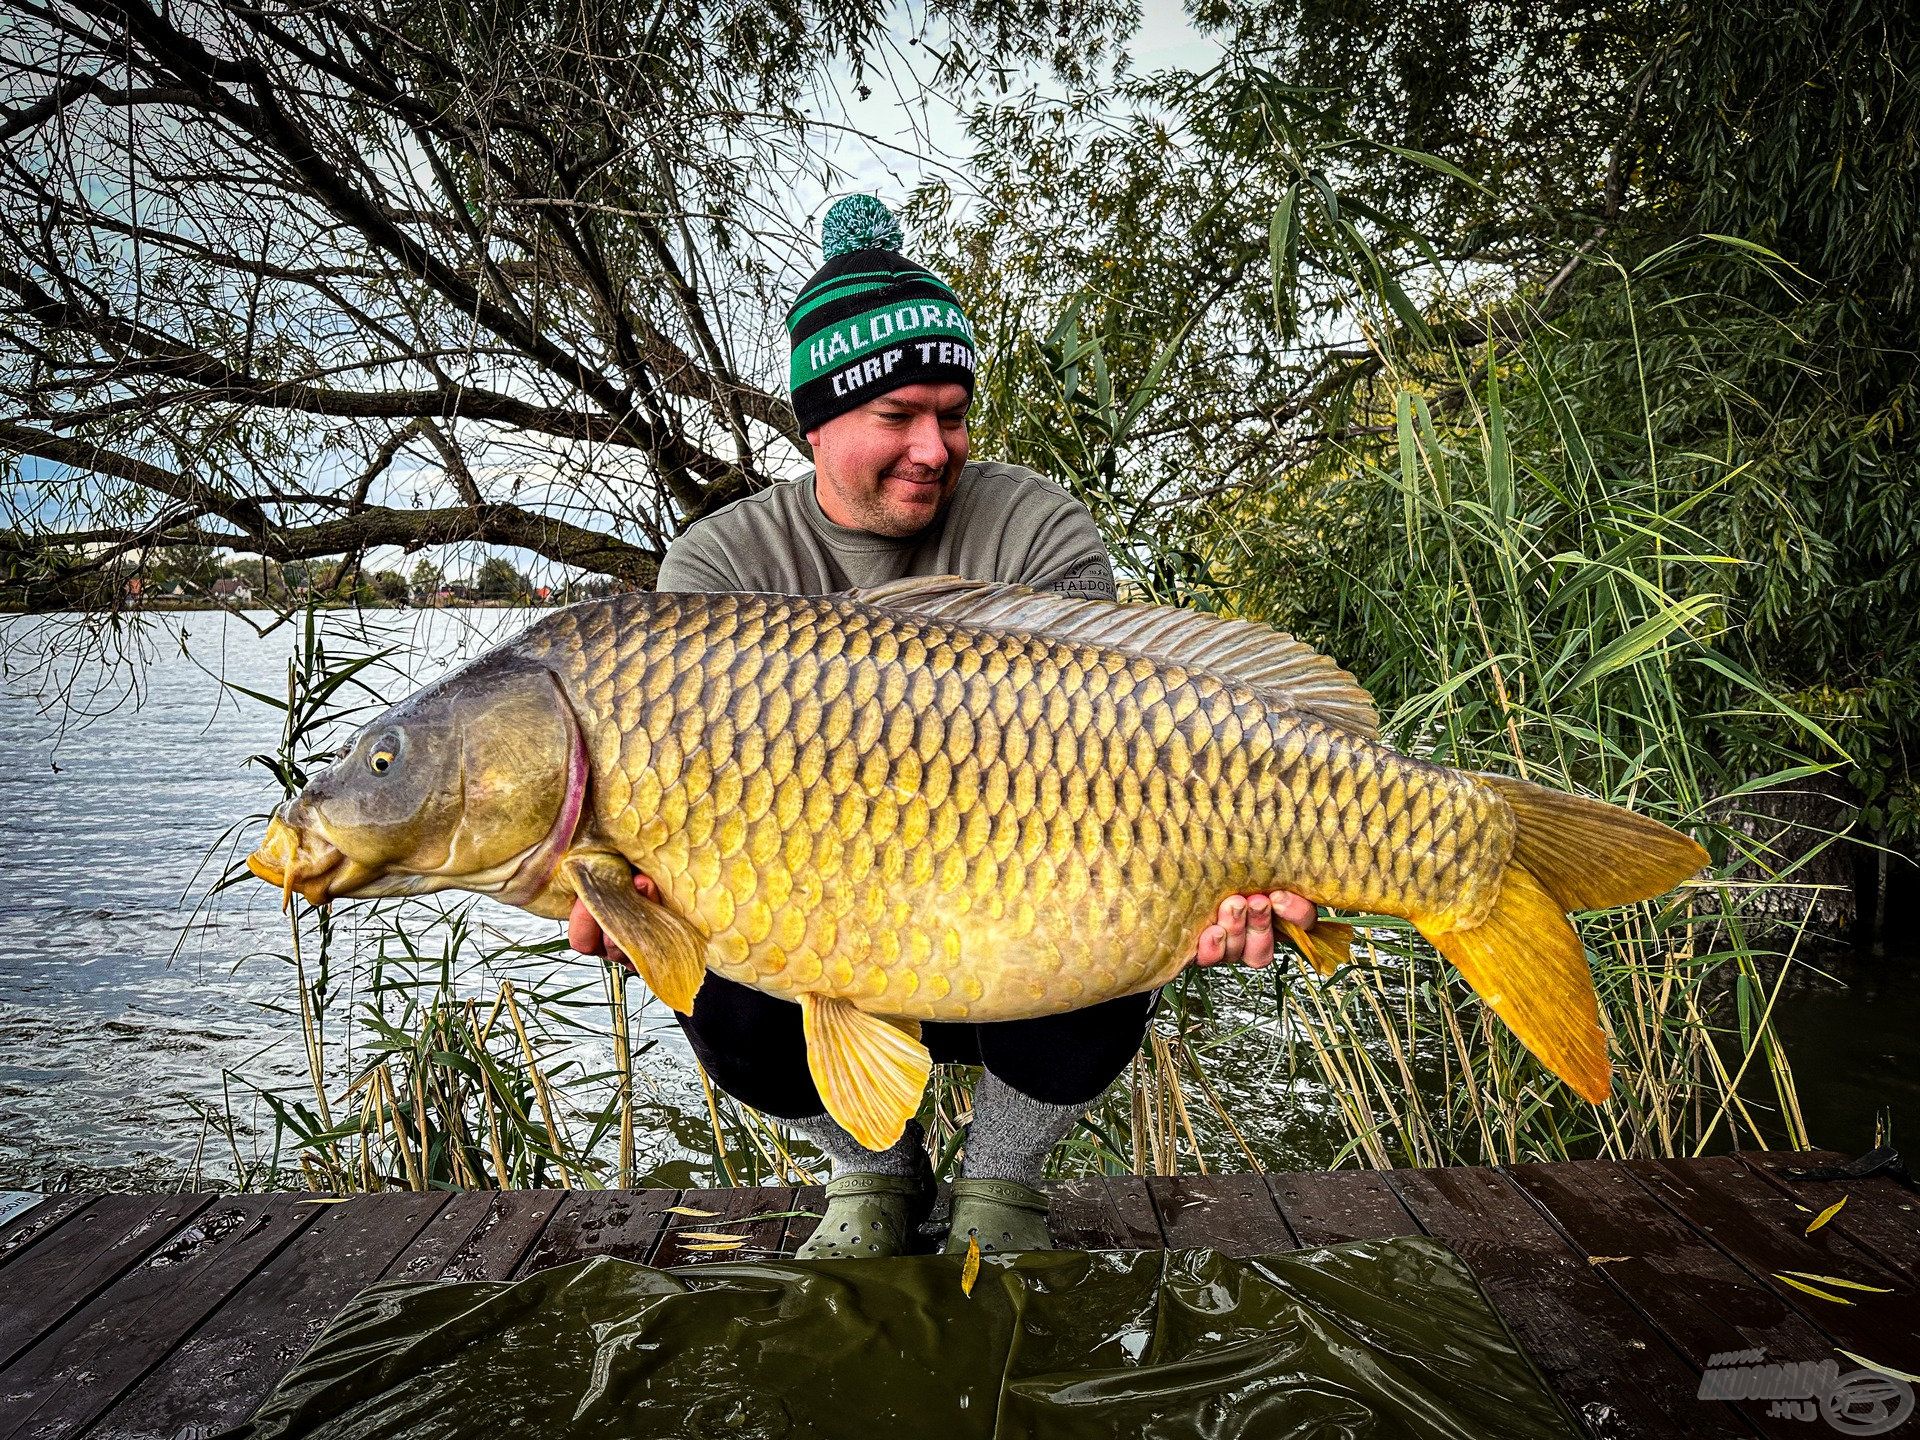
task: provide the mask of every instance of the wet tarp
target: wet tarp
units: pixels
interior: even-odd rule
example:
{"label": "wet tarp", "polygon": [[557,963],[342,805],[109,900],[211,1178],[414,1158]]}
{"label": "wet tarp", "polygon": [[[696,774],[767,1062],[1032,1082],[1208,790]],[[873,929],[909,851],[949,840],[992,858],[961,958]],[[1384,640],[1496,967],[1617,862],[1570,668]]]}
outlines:
{"label": "wet tarp", "polygon": [[811,1440],[815,1437],[1062,1439],[1123,1436],[1279,1440],[1289,1437],[1563,1437],[1577,1433],[1458,1258],[1431,1240],[1403,1237],[1244,1260],[1205,1250],[1162,1252],[1045,1252],[985,1259],[969,1298],[956,1256],[825,1262],[714,1263],[663,1271],[602,1257],[511,1282],[384,1286],[365,1291],[331,1324],[240,1435],[338,1440],[431,1440],[435,1437],[673,1437],[679,1440]]}

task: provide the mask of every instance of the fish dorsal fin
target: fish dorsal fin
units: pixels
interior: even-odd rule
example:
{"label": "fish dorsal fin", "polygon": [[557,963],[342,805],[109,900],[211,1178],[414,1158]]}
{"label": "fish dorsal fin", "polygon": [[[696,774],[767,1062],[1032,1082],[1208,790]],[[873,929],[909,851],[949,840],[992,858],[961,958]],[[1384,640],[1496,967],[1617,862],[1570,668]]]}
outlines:
{"label": "fish dorsal fin", "polygon": [[1378,737],[1379,718],[1371,698],[1348,671],[1301,641],[1259,622],[1232,619],[1171,607],[1080,598],[1009,584],[938,577],[909,579],[848,593],[848,598],[878,609],[997,630],[1042,634],[1050,638],[1099,646],[1209,674],[1262,692],[1288,706],[1370,739]]}

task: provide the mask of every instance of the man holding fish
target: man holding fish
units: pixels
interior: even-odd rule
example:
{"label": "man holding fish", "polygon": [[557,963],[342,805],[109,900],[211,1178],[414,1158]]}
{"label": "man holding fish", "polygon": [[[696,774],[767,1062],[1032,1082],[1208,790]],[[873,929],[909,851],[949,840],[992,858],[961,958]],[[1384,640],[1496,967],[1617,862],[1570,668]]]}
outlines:
{"label": "man holding fish", "polygon": [[1137,1049],[1157,990],[1198,960],[1267,963],[1278,930],[1325,976],[1351,960],[1352,927],[1313,917],[1307,902],[1410,921],[1553,1076],[1594,1106],[1609,1101],[1612,1071],[1589,961],[1568,915],[1662,896],[1710,858],[1689,836],[1621,808],[1505,775],[1457,771],[1388,747],[1371,697],[1329,657],[1260,623],[1112,599],[1112,575],[1084,509],[1028,471],[965,463],[972,360],[965,321],[945,286],[875,241],[898,239],[885,211],[869,200],[829,214],[829,260],[790,312],[795,410],[816,451],[814,480],[776,486],[692,527],[665,558],[660,589],[563,607],[374,719],[277,812],[248,866],[263,880],[310,903],[467,889],[569,924],[577,949],[611,943],[671,1010],[722,1087],[811,1134],[840,1167],[809,1257],[898,1253],[930,1191],[913,1120],[936,1060],[983,1064],[949,1245],[1015,1250],[1048,1245],[1040,1162]]}
{"label": "man holding fish", "polygon": [[[746,498],[691,527],[667,552],[656,583],[661,591],[822,595],[940,574],[1024,584],[1039,590],[1113,601],[1117,594],[1109,558],[1087,509],[1061,487],[1020,466],[969,461],[968,413],[975,375],[971,328],[954,295],[938,278],[898,253],[902,237],[893,216],[872,196],[838,201],[823,224],[827,262],[803,288],[789,315],[792,395],[797,418],[813,450],[815,473]],[[1045,1196],[1035,1189],[1045,1157],[1138,1052],[1158,990],[1035,1019],[986,1024],[928,1024],[922,1036],[936,1061],[981,1065],[948,1248],[963,1250],[971,1234],[985,1250],[1048,1248]],[[917,1123],[886,1151],[868,1151],[827,1114],[809,1071],[799,1005],[710,974],[681,1025],[710,1077],[727,1093],[803,1133],[834,1161],[826,1213],[803,1257],[899,1254],[931,1200],[931,1180]],[[1228,898],[1196,941],[1197,963],[1267,966],[1275,955],[1274,922],[1311,928],[1315,906],[1283,891]],[[572,945],[585,954],[609,949],[585,903],[576,903],[568,926]],[[653,880],[638,874],[639,892],[658,899]]]}

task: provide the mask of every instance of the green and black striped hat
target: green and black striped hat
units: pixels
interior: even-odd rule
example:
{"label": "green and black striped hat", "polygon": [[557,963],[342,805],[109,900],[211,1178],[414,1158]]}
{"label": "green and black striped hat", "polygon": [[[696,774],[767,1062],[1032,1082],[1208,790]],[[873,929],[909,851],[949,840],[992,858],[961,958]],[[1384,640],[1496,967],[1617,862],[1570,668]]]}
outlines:
{"label": "green and black striped hat", "polygon": [[935,275],[899,254],[903,236],[896,220],[878,199],[856,194],[833,204],[822,225],[824,264],[806,284],[785,320],[791,340],[790,389],[797,420],[803,433],[890,390],[917,383],[959,383],[973,390],[975,362],[973,330],[952,290]]}

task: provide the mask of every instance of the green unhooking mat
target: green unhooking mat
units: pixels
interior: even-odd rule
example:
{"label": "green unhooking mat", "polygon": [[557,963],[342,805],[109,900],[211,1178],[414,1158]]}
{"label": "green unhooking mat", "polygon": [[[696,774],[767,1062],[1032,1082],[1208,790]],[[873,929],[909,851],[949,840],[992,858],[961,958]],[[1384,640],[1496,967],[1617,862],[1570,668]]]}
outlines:
{"label": "green unhooking mat", "polygon": [[1566,1437],[1577,1433],[1455,1255],[1433,1241],[1404,1237],[1245,1260],[1207,1252],[1044,1252],[985,1259],[969,1298],[957,1256],[823,1262],[714,1263],[665,1271],[604,1258],[552,1269],[515,1282],[382,1286],[364,1292],[331,1324],[240,1435],[358,1440],[500,1437],[671,1437],[675,1440],[807,1440],[817,1437],[971,1437],[1030,1440],[1121,1436],[1280,1440],[1284,1437]]}

